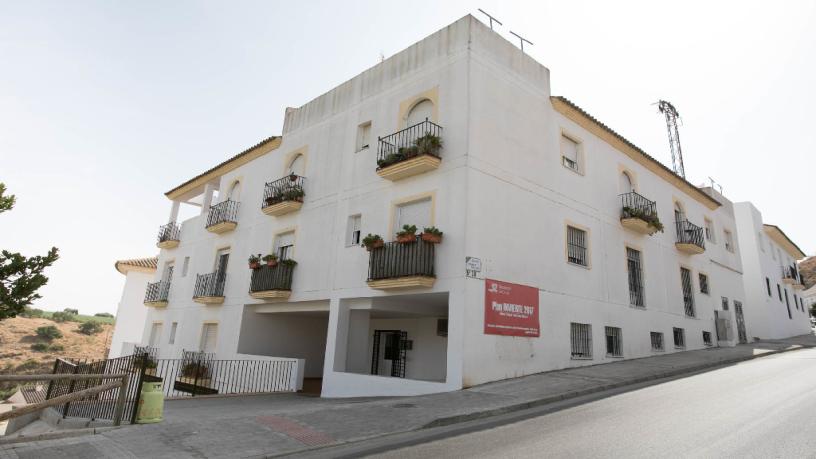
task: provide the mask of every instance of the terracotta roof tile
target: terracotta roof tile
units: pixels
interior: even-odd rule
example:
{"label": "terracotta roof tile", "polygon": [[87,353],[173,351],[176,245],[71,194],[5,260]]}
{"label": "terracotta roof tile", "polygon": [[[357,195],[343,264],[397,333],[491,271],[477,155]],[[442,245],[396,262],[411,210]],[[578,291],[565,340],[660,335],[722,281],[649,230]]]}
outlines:
{"label": "terracotta roof tile", "polygon": [[115,267],[120,273],[125,274],[132,269],[145,272],[150,271],[154,271],[157,269],[158,259],[156,256],[151,258],[129,259],[116,261]]}

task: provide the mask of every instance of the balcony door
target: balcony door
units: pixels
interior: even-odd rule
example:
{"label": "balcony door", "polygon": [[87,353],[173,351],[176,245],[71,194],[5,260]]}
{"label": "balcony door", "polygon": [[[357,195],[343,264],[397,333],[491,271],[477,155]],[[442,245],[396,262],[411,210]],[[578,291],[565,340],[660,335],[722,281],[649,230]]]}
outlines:
{"label": "balcony door", "polygon": [[206,353],[214,353],[216,349],[218,328],[218,324],[214,323],[205,323],[202,327],[202,331],[199,348],[201,352]]}
{"label": "balcony door", "polygon": [[289,232],[280,234],[276,237],[274,251],[278,255],[278,259],[282,261],[288,259],[292,257],[295,240],[294,232]]}
{"label": "balcony door", "polygon": [[426,120],[433,120],[433,102],[427,99],[425,99],[415,105],[408,114],[406,120],[406,127],[410,127],[425,121]]}
{"label": "balcony door", "polygon": [[404,225],[415,225],[420,233],[424,228],[432,225],[431,218],[431,199],[429,198],[400,205],[396,208],[395,219],[394,232],[400,231]]}
{"label": "balcony door", "polygon": [[229,257],[229,249],[221,249],[217,252],[215,269],[217,282],[220,283],[224,281],[226,276]]}

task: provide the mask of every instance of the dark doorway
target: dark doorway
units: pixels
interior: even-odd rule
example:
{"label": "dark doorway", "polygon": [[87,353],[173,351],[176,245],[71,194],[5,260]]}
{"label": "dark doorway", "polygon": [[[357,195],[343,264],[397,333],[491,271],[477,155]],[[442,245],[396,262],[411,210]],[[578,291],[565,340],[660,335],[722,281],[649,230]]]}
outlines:
{"label": "dark doorway", "polygon": [[371,375],[380,375],[381,363],[390,362],[390,376],[395,377],[404,378],[406,366],[406,352],[408,345],[407,332],[399,330],[374,330],[372,358]]}

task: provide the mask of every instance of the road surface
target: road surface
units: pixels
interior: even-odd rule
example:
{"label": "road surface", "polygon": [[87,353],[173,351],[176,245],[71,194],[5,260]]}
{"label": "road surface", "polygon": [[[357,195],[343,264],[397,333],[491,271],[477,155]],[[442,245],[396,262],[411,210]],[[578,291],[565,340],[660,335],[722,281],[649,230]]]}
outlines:
{"label": "road surface", "polygon": [[503,457],[723,457],[816,457],[816,349],[807,349],[758,359],[617,395],[532,418],[499,426],[490,426],[483,430],[475,426],[472,432],[390,451],[376,456],[385,458],[472,457],[486,458]]}

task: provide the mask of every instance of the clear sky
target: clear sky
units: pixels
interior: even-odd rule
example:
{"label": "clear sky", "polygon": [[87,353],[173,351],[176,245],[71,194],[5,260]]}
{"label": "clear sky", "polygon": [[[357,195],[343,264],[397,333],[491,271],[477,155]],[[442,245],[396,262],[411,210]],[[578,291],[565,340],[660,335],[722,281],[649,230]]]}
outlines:
{"label": "clear sky", "polygon": [[768,223],[778,224],[808,254],[816,253],[816,214],[814,207],[816,72],[816,2],[608,1],[517,2],[485,0],[473,4],[460,1],[227,2],[179,1],[0,1],[0,178],[18,198],[16,209],[0,216],[0,248],[43,255],[53,244],[61,249],[61,258],[48,273],[50,280],[36,306],[48,309],[75,307],[85,312],[115,311],[125,278],[114,269],[114,260],[155,255],[156,230],[167,218],[171,204],[162,193],[263,139],[281,132],[284,108],[304,103],[428,35],[480,7],[497,16],[505,25],[497,30],[511,40],[510,29],[534,42],[526,51],[551,70],[553,95],[564,95],[666,164],[671,164],[664,120],[652,104],[661,98],[673,102],[683,118],[681,136],[688,179],[699,184],[713,177],[732,201],[754,201]]}

